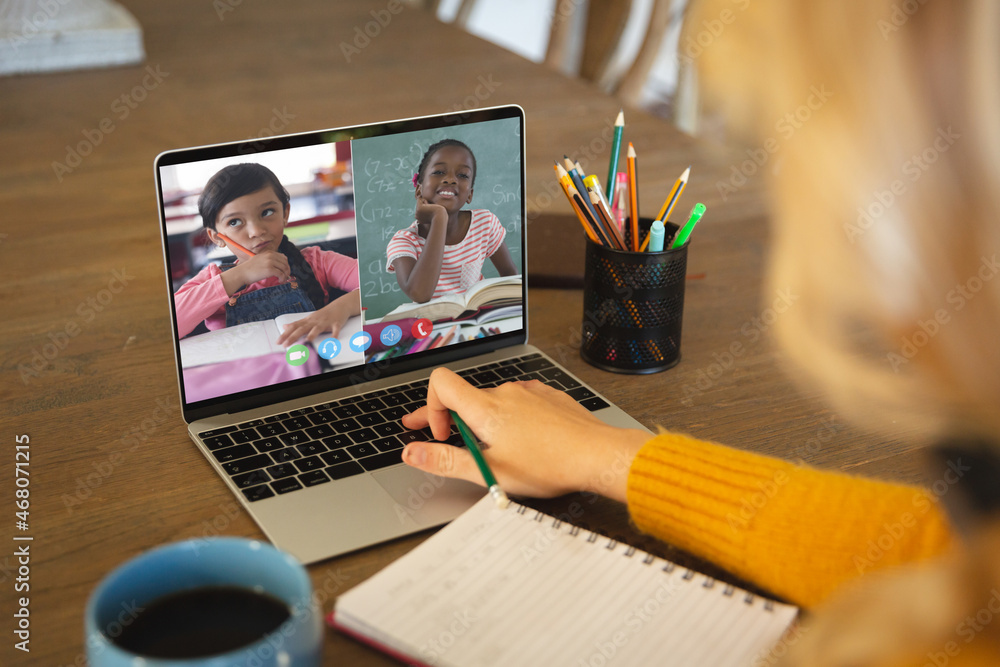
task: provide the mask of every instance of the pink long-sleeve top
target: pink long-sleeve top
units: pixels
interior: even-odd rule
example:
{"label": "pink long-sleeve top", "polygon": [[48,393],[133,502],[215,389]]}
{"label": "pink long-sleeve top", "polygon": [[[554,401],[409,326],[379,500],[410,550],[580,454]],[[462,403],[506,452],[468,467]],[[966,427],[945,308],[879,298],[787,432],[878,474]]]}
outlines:
{"label": "pink long-sleeve top", "polygon": [[[230,299],[223,285],[221,277],[222,271],[217,265],[209,264],[179,289],[174,296],[178,325],[178,336],[182,338],[192,331],[203,320],[210,331],[226,327],[225,303]],[[349,292],[359,288],[360,282],[357,260],[335,252],[322,250],[314,245],[301,249],[302,255],[312,268],[327,298],[331,287]],[[240,294],[280,284],[278,277],[270,277],[245,287]],[[326,304],[316,304],[318,308]]]}

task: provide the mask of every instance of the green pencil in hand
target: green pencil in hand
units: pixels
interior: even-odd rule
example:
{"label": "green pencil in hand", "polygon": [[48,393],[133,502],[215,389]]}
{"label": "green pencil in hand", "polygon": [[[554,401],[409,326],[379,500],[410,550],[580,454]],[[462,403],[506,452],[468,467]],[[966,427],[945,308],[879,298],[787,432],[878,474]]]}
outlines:
{"label": "green pencil in hand", "polygon": [[454,410],[449,410],[451,416],[475,461],[496,504],[499,508],[503,509],[510,505],[510,501],[504,491],[500,488],[479,447],[477,439],[465,423]]}

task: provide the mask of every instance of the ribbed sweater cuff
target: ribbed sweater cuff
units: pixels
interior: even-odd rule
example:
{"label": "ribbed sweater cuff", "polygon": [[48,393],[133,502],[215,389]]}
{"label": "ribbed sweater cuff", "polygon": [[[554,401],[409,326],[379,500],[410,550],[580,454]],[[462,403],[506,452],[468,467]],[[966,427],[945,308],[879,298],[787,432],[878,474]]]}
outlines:
{"label": "ribbed sweater cuff", "polygon": [[951,531],[935,499],[924,489],[822,471],[672,433],[662,433],[645,444],[631,464],[628,482],[628,506],[638,528],[703,558],[800,605],[813,606],[846,581],[888,566],[912,562],[940,554],[950,543]]}
{"label": "ribbed sweater cuff", "polygon": [[672,433],[661,433],[642,448],[633,462],[628,481],[628,504],[633,519],[640,529],[723,566],[738,571],[744,570],[743,556],[747,548],[744,528],[757,510],[754,501],[759,505],[787,482],[792,464]]}

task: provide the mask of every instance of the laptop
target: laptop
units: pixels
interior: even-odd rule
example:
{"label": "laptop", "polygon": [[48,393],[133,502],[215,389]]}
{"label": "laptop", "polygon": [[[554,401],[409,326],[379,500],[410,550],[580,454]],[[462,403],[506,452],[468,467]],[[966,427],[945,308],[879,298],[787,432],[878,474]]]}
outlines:
{"label": "laptop", "polygon": [[[512,105],[162,152],[154,165],[183,418],[193,443],[273,544],[307,564],[446,523],[469,508],[485,493],[482,486],[421,473],[401,463],[401,448],[414,439],[433,439],[428,431],[407,431],[400,418],[424,404],[430,371],[444,365],[481,388],[509,381],[537,379],[567,392],[605,422],[632,429],[644,427],[527,342],[524,110]],[[415,175],[427,150],[442,140],[454,148],[456,139],[473,156],[469,236],[483,232],[481,273],[462,264],[457,278],[469,282],[465,292],[416,304],[402,289],[388,262],[390,246],[415,222]],[[297,320],[322,307],[313,302],[355,304],[335,337],[331,333],[289,344],[277,338]],[[266,253],[288,257],[288,266],[246,286],[232,276],[247,276],[249,262]],[[215,217],[214,235],[205,226],[200,211]],[[447,440],[453,446],[463,446],[455,430]],[[243,274],[225,273],[244,264]]]}

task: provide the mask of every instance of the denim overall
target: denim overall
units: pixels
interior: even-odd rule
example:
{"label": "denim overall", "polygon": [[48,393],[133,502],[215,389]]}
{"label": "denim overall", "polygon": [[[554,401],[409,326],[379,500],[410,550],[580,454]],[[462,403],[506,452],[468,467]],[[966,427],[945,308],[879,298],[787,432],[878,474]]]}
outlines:
{"label": "denim overall", "polygon": [[226,326],[230,327],[239,324],[273,319],[283,314],[309,312],[315,310],[315,306],[304,290],[300,288],[294,276],[289,282],[232,296],[226,304]]}

